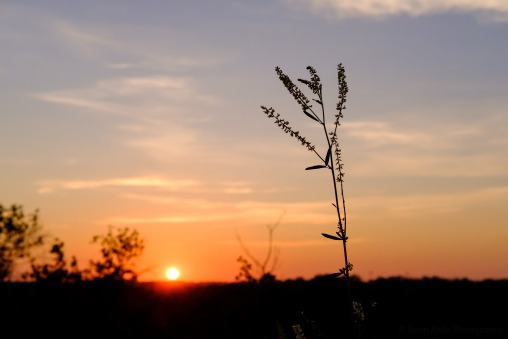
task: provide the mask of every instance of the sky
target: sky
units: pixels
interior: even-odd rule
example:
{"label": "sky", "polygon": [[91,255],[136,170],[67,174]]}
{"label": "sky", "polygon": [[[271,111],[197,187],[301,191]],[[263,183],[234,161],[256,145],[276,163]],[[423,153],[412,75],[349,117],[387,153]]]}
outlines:
{"label": "sky", "polygon": [[245,253],[238,239],[261,262],[268,251],[268,227],[278,224],[272,235],[278,255],[273,273],[280,279],[308,278],[335,272],[344,265],[340,246],[320,235],[336,231],[332,183],[326,171],[304,171],[320,159],[287,135],[262,113],[261,105],[272,107],[320,149],[325,141],[319,127],[306,117],[274,73],[277,65],[294,80],[309,77],[306,66],[314,66],[322,80],[326,113],[333,118],[337,97],[337,64],[345,66],[349,91],[339,136],[346,176],[344,183],[349,235],[348,251],[353,273],[365,280],[391,276],[483,279],[507,278],[508,246],[508,3],[504,1],[444,0],[270,0],[165,1],[101,0],[4,0],[0,2],[0,170],[0,205],[22,204],[27,214],[37,210],[46,235],[63,239],[67,258],[75,254],[82,269],[99,254],[98,246],[90,243],[94,235],[107,233],[109,225],[136,229],[145,239],[146,250],[136,264],[142,280],[162,280],[167,266],[179,266],[183,281],[233,281],[240,268],[237,258]]}

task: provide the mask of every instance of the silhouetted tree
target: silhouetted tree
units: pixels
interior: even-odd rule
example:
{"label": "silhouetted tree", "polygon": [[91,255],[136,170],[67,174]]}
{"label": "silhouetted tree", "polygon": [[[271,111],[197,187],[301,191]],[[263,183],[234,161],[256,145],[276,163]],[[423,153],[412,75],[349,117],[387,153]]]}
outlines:
{"label": "silhouetted tree", "polygon": [[89,273],[94,280],[102,279],[107,280],[137,280],[138,274],[135,270],[135,264],[133,260],[141,255],[144,249],[144,241],[137,230],[131,230],[127,227],[123,228],[116,228],[116,232],[113,231],[114,227],[110,226],[108,232],[105,236],[101,235],[93,236],[92,243],[100,243],[102,259],[95,261],[90,261],[91,267]]}
{"label": "silhouetted tree", "polygon": [[10,208],[6,208],[0,204],[0,281],[5,281],[10,279],[17,259],[29,257],[32,248],[43,244],[43,237],[41,233],[41,227],[38,221],[38,210],[29,216],[25,216],[22,206],[13,204]]}

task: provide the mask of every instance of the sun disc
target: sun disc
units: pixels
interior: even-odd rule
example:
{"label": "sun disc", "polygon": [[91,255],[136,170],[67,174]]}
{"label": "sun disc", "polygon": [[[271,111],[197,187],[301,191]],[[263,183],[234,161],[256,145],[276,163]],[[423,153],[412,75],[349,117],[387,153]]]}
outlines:
{"label": "sun disc", "polygon": [[172,280],[176,280],[179,278],[180,274],[180,273],[179,269],[175,267],[172,267],[167,269],[166,274],[167,279]]}

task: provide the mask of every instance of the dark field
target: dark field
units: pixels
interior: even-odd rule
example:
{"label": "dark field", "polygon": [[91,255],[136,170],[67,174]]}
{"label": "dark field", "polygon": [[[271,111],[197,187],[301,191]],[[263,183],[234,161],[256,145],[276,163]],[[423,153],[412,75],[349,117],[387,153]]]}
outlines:
{"label": "dark field", "polygon": [[[32,337],[69,338],[296,338],[291,325],[300,324],[307,338],[348,338],[344,281],[317,277],[311,280],[292,280],[259,284],[236,283],[228,284],[141,283],[136,284],[91,282],[79,284],[57,285],[26,283],[0,283],[0,338],[28,338]],[[391,278],[365,282],[354,280],[352,286],[354,297],[367,306],[372,301],[378,303],[366,319],[363,338],[507,338],[508,322],[508,280],[474,282],[466,280],[447,280],[432,278],[413,280],[398,278]]]}

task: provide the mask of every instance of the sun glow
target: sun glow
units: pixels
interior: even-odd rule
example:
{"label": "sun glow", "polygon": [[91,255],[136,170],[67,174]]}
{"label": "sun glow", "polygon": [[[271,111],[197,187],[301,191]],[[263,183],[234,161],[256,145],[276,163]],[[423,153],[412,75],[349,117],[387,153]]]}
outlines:
{"label": "sun glow", "polygon": [[180,276],[180,272],[178,268],[174,267],[171,267],[166,270],[166,276],[168,280],[173,280],[171,281],[177,280]]}

